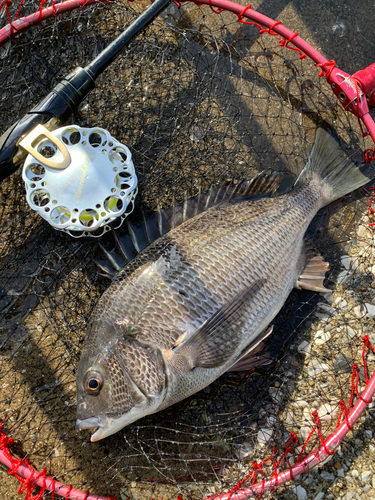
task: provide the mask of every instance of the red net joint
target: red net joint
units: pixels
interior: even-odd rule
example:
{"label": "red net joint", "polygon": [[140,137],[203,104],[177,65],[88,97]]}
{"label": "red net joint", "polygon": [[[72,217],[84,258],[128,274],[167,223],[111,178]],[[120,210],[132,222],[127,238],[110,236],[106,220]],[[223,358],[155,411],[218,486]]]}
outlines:
{"label": "red net joint", "polygon": [[65,496],[64,500],[69,500],[72,489],[73,489],[71,485],[70,485],[67,492],[66,496]]}
{"label": "red net joint", "polygon": [[[326,79],[329,83],[329,78],[333,70],[336,66],[336,64],[334,60],[331,60],[324,63],[317,63],[314,65],[321,68],[320,74],[319,72],[318,76],[321,77],[325,74],[326,74]],[[327,66],[327,68],[325,71],[325,66]]]}
{"label": "red net joint", "polygon": [[[362,357],[365,375],[366,383],[366,385],[369,381],[367,370],[366,354],[367,348],[371,349],[371,351],[375,352],[375,350],[371,343],[370,339],[368,335],[366,335],[361,338],[364,343],[362,354]],[[372,398],[370,401],[366,401],[365,399],[360,396],[359,396],[361,400],[362,401],[367,404],[369,404],[372,402]],[[371,196],[374,196],[375,192],[375,188],[372,188],[374,194]]]}
{"label": "red net joint", "polygon": [[238,20],[238,22],[240,22],[244,24],[251,24],[255,25],[261,29],[263,28],[259,25],[259,24],[243,21],[245,14],[247,11],[248,10],[252,9],[252,8],[251,4],[248,4],[241,12],[238,16],[237,14]]}
{"label": "red net joint", "polygon": [[274,36],[279,36],[278,33],[274,32],[273,29],[278,25],[282,24],[281,21],[278,21],[276,22],[270,26],[271,27],[267,30],[265,31],[268,31],[269,35]]}
{"label": "red net joint", "polygon": [[298,32],[295,32],[287,41],[284,37],[280,39],[279,44],[282,48],[283,47],[299,52],[300,56],[299,58],[302,59],[306,58],[308,56],[302,52],[300,48],[294,47],[289,46],[289,43],[293,41],[293,39],[297,37],[298,36]]}
{"label": "red net joint", "polygon": [[38,21],[35,21],[35,24],[40,24],[42,20],[43,8],[43,7],[47,0],[41,0],[41,2],[38,10],[39,14],[39,16]]}
{"label": "red net joint", "polygon": [[273,463],[274,460],[277,454],[277,448],[273,447],[272,450],[272,455],[264,459],[260,462],[262,465],[266,465],[267,466]]}
{"label": "red net joint", "polygon": [[311,438],[315,432],[317,428],[317,424],[316,423],[310,432],[303,445],[300,453],[297,459],[297,463],[299,463],[302,459],[302,457],[309,442]]}
{"label": "red net joint", "polygon": [[261,485],[261,491],[260,493],[255,495],[255,497],[261,499],[263,496],[265,480],[264,476],[264,472],[262,468],[262,462],[258,463],[255,460],[253,464],[253,469],[254,473],[251,481],[252,487],[255,483],[257,478],[257,471],[259,471],[261,475],[262,480]]}
{"label": "red net joint", "polygon": [[262,462],[259,463],[255,461],[253,463],[253,468],[254,472],[253,481],[255,482],[256,475],[256,471],[259,471],[263,479],[264,475],[264,472],[262,466]]}
{"label": "red net joint", "polygon": [[278,461],[276,458],[277,452],[278,454],[278,450],[275,446],[272,451],[272,457],[273,471],[270,477],[275,479],[275,487],[277,487],[278,483],[278,471],[282,458],[282,456]]}
{"label": "red net joint", "polygon": [[251,3],[242,10],[240,14],[237,15],[238,19],[236,20],[242,24],[251,25],[256,26],[259,30],[259,34],[261,35],[265,33],[267,33],[272,36],[279,36],[278,33],[274,32],[272,29],[278,25],[282,24],[280,20],[274,23],[269,27],[271,28],[265,28],[263,27],[259,24],[255,22],[245,20],[246,16],[245,15],[247,11],[248,10],[252,9]]}
{"label": "red net joint", "polygon": [[[369,112],[366,97],[356,79],[352,76],[341,70],[337,67],[335,62],[332,60],[324,63],[317,64],[315,65],[323,70],[319,74],[321,77],[325,71],[326,79],[340,103],[346,111],[355,115],[359,119]],[[363,129],[363,128],[359,120],[362,136],[369,135]]]}
{"label": "red net joint", "polygon": [[294,449],[298,444],[298,438],[295,432],[293,432],[292,431],[291,436],[288,441],[284,452],[281,458],[281,459],[287,455],[289,453],[294,450]]}
{"label": "red net joint", "polygon": [[368,374],[367,370],[367,366],[366,355],[367,348],[369,348],[373,351],[375,350],[371,344],[369,336],[367,336],[367,335],[363,337],[362,340],[364,343],[362,354],[363,365],[364,369],[366,384],[369,382]]}
{"label": "red net joint", "polygon": [[0,449],[4,449],[13,444],[14,442],[15,441],[11,438],[8,438],[2,429],[3,429],[3,425],[4,424],[0,423]]}
{"label": "red net joint", "polygon": [[[283,459],[285,458],[286,461],[290,469],[290,467],[289,463],[286,457],[298,444],[298,438],[295,432],[292,432],[290,437],[286,445],[286,447],[283,453],[278,460],[277,462],[275,458],[273,460],[273,472],[271,476],[275,479],[275,487],[279,486],[278,485],[278,470],[280,466]],[[276,448],[273,453],[273,456],[275,456],[277,452]]]}
{"label": "red net joint", "polygon": [[251,3],[243,9],[239,15],[237,15],[238,19],[236,20],[242,24],[243,24],[256,26],[259,30],[259,34],[262,34],[269,30],[264,29],[262,26],[257,23],[249,21],[245,21],[245,15],[247,11],[252,9]]}
{"label": "red net joint", "polygon": [[21,0],[20,4],[17,10],[16,15],[14,20],[16,21],[18,18],[20,14],[20,12],[23,6],[24,2],[24,0]]}
{"label": "red net joint", "polygon": [[[3,0],[0,4],[0,13],[2,9],[5,5],[5,9],[8,14],[8,10],[11,5],[12,5],[12,1],[10,0]],[[11,21],[10,17],[9,19],[8,17],[9,21]]]}
{"label": "red net joint", "polygon": [[369,103],[374,104],[375,102],[375,93],[374,95],[375,87],[375,62],[366,68],[357,72],[353,75],[353,79],[355,79],[360,87],[364,94],[369,97]]}
{"label": "red net joint", "polygon": [[[31,472],[30,478],[22,480],[19,489],[18,494],[22,493],[26,490],[26,499],[31,500],[42,500],[46,491],[46,469],[43,469],[40,473],[36,473],[31,467],[26,458],[25,464]],[[42,478],[42,484],[40,487],[41,489],[39,493],[32,497],[31,496],[33,492],[36,487],[36,482],[38,478]]]}
{"label": "red net joint", "polygon": [[[262,490],[265,482],[264,476],[264,472],[262,468],[262,462],[259,463],[255,462],[252,464],[252,468],[251,470],[242,480],[237,482],[235,486],[228,492],[229,498],[230,498],[234,495],[240,490],[244,483],[250,480],[251,478],[251,483],[252,487],[255,483],[257,478],[257,471],[259,471],[261,475],[262,479]],[[256,499],[257,498],[262,498],[263,494],[262,492],[259,494],[255,494]]]}
{"label": "red net joint", "polygon": [[[369,404],[373,401],[371,400],[366,400],[359,394],[358,387],[359,377],[358,370],[358,366],[357,364],[353,364],[353,368],[352,387],[354,384],[354,389],[357,396],[361,401],[368,405]],[[353,388],[352,390],[352,395],[353,393]],[[352,397],[351,400],[352,402]]]}
{"label": "red net joint", "polygon": [[[375,348],[372,345],[369,336],[367,336],[367,335],[363,337],[362,340],[365,344],[364,347],[364,349],[368,347],[374,352],[375,352]],[[374,191],[375,191],[375,188],[370,188]]]}

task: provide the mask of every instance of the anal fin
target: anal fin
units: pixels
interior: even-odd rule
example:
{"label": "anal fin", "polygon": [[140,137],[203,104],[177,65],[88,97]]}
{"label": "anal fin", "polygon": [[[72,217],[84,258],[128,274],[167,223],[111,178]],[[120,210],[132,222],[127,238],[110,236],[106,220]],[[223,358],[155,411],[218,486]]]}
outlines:
{"label": "anal fin", "polygon": [[[275,362],[275,358],[271,354],[270,352],[266,351],[254,353],[250,353],[247,357],[242,359],[231,368],[226,373],[239,372],[246,372],[252,370],[254,370],[258,368],[265,367]],[[260,346],[264,347],[261,343]]]}
{"label": "anal fin", "polygon": [[304,250],[306,257],[306,265],[297,281],[296,288],[325,293],[332,293],[332,290],[325,288],[323,283],[325,278],[325,274],[329,269],[329,265],[317,251],[312,246],[308,241],[305,244]]}
{"label": "anal fin", "polygon": [[269,364],[273,361],[266,353],[262,352],[265,346],[264,347],[263,341],[272,333],[273,329],[273,324],[264,330],[240,355],[235,362],[231,367],[227,369],[227,372],[232,372],[247,371],[255,368],[260,366],[264,366]]}

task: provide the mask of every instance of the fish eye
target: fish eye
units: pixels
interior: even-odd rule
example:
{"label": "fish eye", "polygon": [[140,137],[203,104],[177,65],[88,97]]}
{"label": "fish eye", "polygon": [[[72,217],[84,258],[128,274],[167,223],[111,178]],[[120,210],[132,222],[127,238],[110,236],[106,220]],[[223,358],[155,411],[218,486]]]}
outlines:
{"label": "fish eye", "polygon": [[98,379],[90,379],[88,382],[88,388],[91,390],[95,390],[99,387],[99,383]]}
{"label": "fish eye", "polygon": [[98,372],[94,371],[88,371],[85,377],[84,386],[88,394],[95,395],[99,393],[102,387],[103,383],[103,379],[102,375]]}

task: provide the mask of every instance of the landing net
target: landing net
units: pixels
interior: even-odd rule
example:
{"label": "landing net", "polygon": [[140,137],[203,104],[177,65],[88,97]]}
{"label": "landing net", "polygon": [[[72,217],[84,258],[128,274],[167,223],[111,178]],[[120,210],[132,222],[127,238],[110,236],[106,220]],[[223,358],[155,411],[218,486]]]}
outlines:
{"label": "landing net", "polygon": [[[1,475],[0,496],[15,495],[20,481],[28,498],[51,498],[43,478],[50,477],[48,485],[53,489],[55,480],[69,486],[59,493],[72,499],[72,488],[118,499],[198,499],[217,494],[249,496],[252,484],[260,494],[266,481],[284,470],[293,479],[291,468],[318,448],[329,457],[335,446],[321,443],[342,423],[354,428],[319,477],[327,481],[330,493],[334,495],[356,454],[368,450],[373,412],[367,408],[355,425],[348,416],[353,404],[371,403],[371,393],[359,397],[375,367],[373,323],[375,314],[375,257],[369,191],[361,190],[325,209],[316,219],[314,244],[331,266],[326,285],[334,290],[332,296],[294,290],[275,321],[274,335],[266,343],[274,362],[266,372],[226,374],[203,391],[158,414],[144,418],[103,441],[91,444],[88,433],[75,431],[75,377],[88,319],[98,299],[110,282],[100,275],[92,259],[104,259],[99,243],[90,239],[76,240],[52,228],[27,206],[19,170],[1,185],[0,232],[0,420],[4,426],[0,444],[13,476]],[[345,152],[354,160],[361,162],[363,151],[374,146],[369,138],[363,139],[357,118],[345,112],[310,58],[300,59],[301,53],[279,45],[280,37],[259,34],[259,27],[238,23],[237,17],[227,12],[215,13],[208,7],[185,2],[180,8],[173,4],[141,35],[107,71],[71,122],[81,126],[101,126],[131,149],[140,187],[133,221],[138,219],[141,205],[147,213],[198,192],[270,168],[284,173],[285,190],[302,169],[319,126],[335,130]],[[40,23],[3,46],[0,61],[0,126],[2,133],[46,94],[74,67],[88,63],[146,7],[142,2],[90,5]],[[313,499],[321,489],[313,472],[295,479],[294,491]],[[41,472],[40,488],[22,479],[18,467],[24,461],[33,480]],[[38,11],[39,3],[24,3],[22,16]],[[269,497],[290,498],[290,490],[280,488]],[[111,234],[100,240],[108,250],[114,246]],[[13,19],[18,7],[6,4]]]}

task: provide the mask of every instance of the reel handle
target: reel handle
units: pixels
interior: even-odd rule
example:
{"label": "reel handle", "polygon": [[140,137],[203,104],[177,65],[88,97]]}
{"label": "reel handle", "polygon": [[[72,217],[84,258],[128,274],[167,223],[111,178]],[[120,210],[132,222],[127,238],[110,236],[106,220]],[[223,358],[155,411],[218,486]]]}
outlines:
{"label": "reel handle", "polygon": [[0,138],[0,182],[15,171],[27,153],[19,149],[18,145],[21,139],[33,130],[39,124],[45,125],[47,122],[51,121],[49,128],[55,127],[61,122],[65,122],[73,112],[75,112],[80,104],[88,94],[95,86],[95,82],[90,71],[82,68],[78,67],[61,81],[55,87],[42,101],[17,122],[12,125]]}
{"label": "reel handle", "polygon": [[21,162],[24,156],[23,154],[18,154],[18,148],[17,144],[20,139],[27,134],[39,124],[44,124],[52,117],[42,114],[26,114],[24,117],[7,129],[5,133],[0,138],[0,182],[1,182],[15,171]]}

